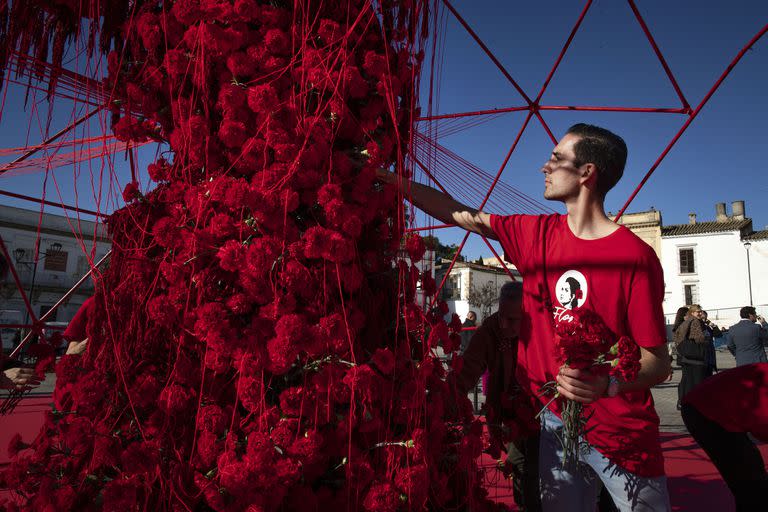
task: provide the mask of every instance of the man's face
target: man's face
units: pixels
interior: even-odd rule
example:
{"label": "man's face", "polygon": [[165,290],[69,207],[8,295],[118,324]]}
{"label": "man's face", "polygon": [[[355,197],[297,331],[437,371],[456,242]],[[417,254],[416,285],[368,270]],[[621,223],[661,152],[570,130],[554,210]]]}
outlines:
{"label": "man's face", "polygon": [[699,310],[692,313],[692,317],[693,316],[701,320],[704,320],[704,316],[703,311]]}
{"label": "man's face", "polygon": [[545,177],[545,185],[544,198],[550,200],[564,200],[578,195],[582,173],[575,161],[574,145],[581,139],[578,135],[566,134],[559,142],[552,152],[551,156],[541,169]]}
{"label": "man's face", "polygon": [[499,306],[498,314],[502,335],[506,338],[513,338],[519,336],[522,317],[522,302],[508,299],[500,301]]}
{"label": "man's face", "polygon": [[750,313],[749,316],[749,320],[752,322],[756,322],[757,320],[757,315],[753,313]]}
{"label": "man's face", "polygon": [[474,312],[469,312],[466,317],[467,320],[475,322],[474,321],[476,320],[476,316]]}

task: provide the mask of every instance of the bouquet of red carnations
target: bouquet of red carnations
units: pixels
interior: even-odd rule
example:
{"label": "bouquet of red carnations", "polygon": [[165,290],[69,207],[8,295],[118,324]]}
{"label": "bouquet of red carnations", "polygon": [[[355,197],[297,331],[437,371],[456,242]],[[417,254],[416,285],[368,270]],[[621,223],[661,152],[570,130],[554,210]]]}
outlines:
{"label": "bouquet of red carnations", "polygon": [[[622,382],[630,382],[636,380],[640,365],[639,347],[628,336],[617,337],[598,314],[590,310],[576,310],[572,312],[573,320],[569,322],[560,322],[556,327],[555,336],[556,356],[559,364],[576,369],[587,370],[598,376],[611,375]],[[561,415],[564,428],[562,441],[563,451],[562,466],[577,461],[581,450],[589,449],[584,439],[592,412],[585,411],[584,404],[567,398],[562,406]],[[542,412],[555,400],[562,396],[556,391],[556,382],[552,381],[544,385],[543,393],[554,392],[554,398],[543,408]]]}

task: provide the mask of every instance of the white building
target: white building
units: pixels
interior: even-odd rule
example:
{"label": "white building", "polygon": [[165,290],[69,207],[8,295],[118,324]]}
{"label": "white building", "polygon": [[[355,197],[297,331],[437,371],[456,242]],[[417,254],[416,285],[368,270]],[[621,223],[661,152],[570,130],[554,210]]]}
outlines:
{"label": "white building", "polygon": [[[90,268],[86,254],[90,254],[95,264],[109,251],[110,243],[103,225],[75,218],[45,213],[40,220],[40,228],[38,229],[39,212],[14,207],[0,206],[0,234],[11,258],[9,262],[0,254],[0,324],[16,324],[29,323],[26,308],[10,270],[10,264],[15,268],[24,289],[38,318],[47,312]],[[69,322],[87,297],[93,294],[93,281],[89,279],[46,320],[58,323]],[[1,327],[3,346],[7,351],[18,330]],[[35,245],[39,235],[37,264],[35,264]]]}
{"label": "white building", "polygon": [[721,326],[729,326],[739,320],[739,309],[746,305],[754,305],[760,314],[768,315],[768,230],[754,231],[751,219],[746,216],[744,201],[734,201],[731,206],[731,214],[727,215],[725,202],[715,205],[715,220],[699,222],[695,213],[689,214],[689,224],[663,226],[659,211],[640,212],[626,215],[619,222],[630,228],[656,250],[664,270],[665,286],[664,312],[668,324],[672,323],[677,310],[681,305],[699,304],[708,312],[710,320]]}
{"label": "white building", "polygon": [[716,217],[714,221],[698,222],[695,214],[691,214],[689,224],[666,226],[661,227],[662,247],[660,258],[664,269],[666,285],[665,302],[665,314],[673,316],[679,306],[697,303],[708,311],[710,320],[727,326],[738,321],[740,308],[746,305],[753,305],[764,314],[768,313],[768,230],[754,232],[751,219],[745,216],[744,201],[734,201],[732,205],[732,215],[726,215],[724,202],[716,205]]}

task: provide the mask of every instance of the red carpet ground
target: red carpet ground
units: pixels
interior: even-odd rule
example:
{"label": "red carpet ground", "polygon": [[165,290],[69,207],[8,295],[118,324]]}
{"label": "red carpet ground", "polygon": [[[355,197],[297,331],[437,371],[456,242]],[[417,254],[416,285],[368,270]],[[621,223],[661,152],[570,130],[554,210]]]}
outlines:
{"label": "red carpet ground", "polygon": [[[668,478],[673,511],[696,511],[709,510],[723,512],[734,511],[733,499],[713,465],[691,437],[686,434],[663,433],[661,439],[665,457],[665,465]],[[12,436],[17,432],[21,434],[24,441],[29,442],[35,437],[43,422],[43,412],[49,409],[50,396],[29,397],[19,404],[13,414],[0,417],[0,469],[8,462],[7,446]],[[503,479],[500,472],[495,469],[495,461],[485,455],[481,461],[486,475],[486,484],[490,497],[515,509],[510,481]],[[768,461],[768,443],[760,446],[764,459]]]}

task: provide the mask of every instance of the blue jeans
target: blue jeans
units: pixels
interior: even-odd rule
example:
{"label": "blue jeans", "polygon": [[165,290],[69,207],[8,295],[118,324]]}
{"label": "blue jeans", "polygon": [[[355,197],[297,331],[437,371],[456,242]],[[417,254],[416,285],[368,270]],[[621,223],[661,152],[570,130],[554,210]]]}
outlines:
{"label": "blue jeans", "polygon": [[541,483],[542,505],[543,512],[594,512],[602,484],[606,487],[618,509],[623,512],[671,512],[666,477],[646,478],[631,473],[613,464],[593,447],[587,452],[581,452],[579,463],[571,467],[563,468],[561,463],[562,449],[559,438],[562,434],[563,425],[560,419],[548,409],[542,416],[539,470]]}

